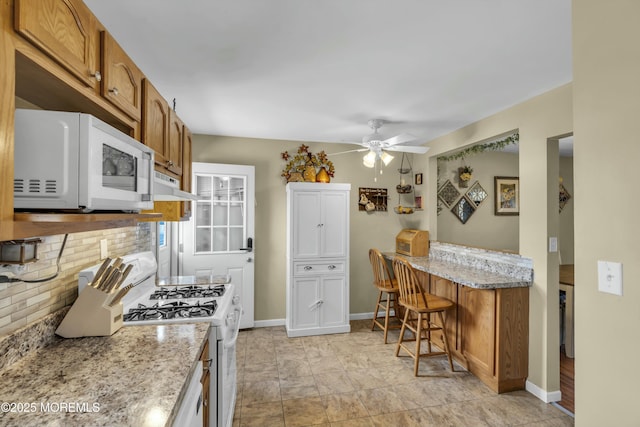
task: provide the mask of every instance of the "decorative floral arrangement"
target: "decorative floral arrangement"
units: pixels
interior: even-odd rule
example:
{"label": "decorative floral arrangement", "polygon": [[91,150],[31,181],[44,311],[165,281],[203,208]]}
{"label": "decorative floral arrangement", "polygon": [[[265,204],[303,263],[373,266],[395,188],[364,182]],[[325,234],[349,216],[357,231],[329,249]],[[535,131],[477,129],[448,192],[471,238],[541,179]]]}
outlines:
{"label": "decorative floral arrangement", "polygon": [[473,169],[469,166],[465,165],[459,169],[459,178],[463,181],[469,181],[472,177]]}
{"label": "decorative floral arrangement", "polygon": [[[335,173],[335,169],[333,163],[328,159],[327,154],[323,151],[321,151],[317,154],[313,154],[305,144],[302,144],[297,150],[296,155],[290,155],[287,150],[281,154],[282,159],[288,162],[280,175],[288,181],[297,180],[301,181],[303,175],[308,167],[319,168],[324,168],[329,177],[333,177]],[[315,174],[313,174],[314,178],[315,181]]]}

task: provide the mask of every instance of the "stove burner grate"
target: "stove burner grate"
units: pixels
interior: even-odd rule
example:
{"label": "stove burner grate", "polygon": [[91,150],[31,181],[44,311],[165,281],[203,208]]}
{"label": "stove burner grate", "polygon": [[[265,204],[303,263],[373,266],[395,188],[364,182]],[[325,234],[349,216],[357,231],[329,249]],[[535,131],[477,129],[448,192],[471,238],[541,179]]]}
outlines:
{"label": "stove burner grate", "polygon": [[202,303],[198,302],[194,304],[190,304],[180,301],[174,301],[162,304],[156,303],[152,306],[148,307],[143,304],[138,304],[138,307],[129,309],[129,312],[123,315],[123,321],[130,321],[159,320],[167,320],[181,318],[196,318],[209,317],[213,316],[217,307],[217,301],[211,300]]}
{"label": "stove burner grate", "polygon": [[222,296],[226,289],[223,285],[213,286],[207,286],[189,285],[191,286],[167,287],[161,287],[153,292],[149,297],[151,300],[172,299],[201,298],[209,298]]}

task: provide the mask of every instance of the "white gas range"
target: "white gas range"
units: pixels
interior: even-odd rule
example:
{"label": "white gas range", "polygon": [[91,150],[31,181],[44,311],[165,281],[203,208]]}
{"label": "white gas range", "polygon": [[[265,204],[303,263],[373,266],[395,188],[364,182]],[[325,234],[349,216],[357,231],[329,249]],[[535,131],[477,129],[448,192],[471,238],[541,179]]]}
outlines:
{"label": "white gas range", "polygon": [[[133,267],[123,286],[130,283],[135,285],[122,300],[124,326],[147,325],[173,323],[209,322],[211,326],[209,335],[210,385],[209,427],[226,427],[232,424],[236,393],[236,343],[242,310],[239,297],[234,295],[234,285],[229,283],[229,276],[181,276],[164,278],[156,281],[157,262],[152,252],[141,252],[122,257],[124,264],[129,264]],[[79,292],[92,281],[99,264],[79,273]],[[176,419],[175,425],[185,425],[188,421]]]}

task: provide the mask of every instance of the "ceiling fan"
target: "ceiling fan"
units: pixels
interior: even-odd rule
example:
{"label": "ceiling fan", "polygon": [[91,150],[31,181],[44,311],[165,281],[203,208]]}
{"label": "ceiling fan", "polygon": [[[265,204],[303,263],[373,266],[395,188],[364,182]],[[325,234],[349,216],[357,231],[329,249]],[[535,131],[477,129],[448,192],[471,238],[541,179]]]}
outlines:
{"label": "ceiling fan", "polygon": [[404,152],[409,153],[423,154],[427,152],[430,147],[418,146],[409,146],[400,144],[416,140],[415,136],[404,133],[385,139],[378,131],[385,122],[381,119],[372,119],[368,121],[368,125],[373,129],[373,133],[367,135],[362,138],[362,142],[348,142],[348,143],[362,146],[363,148],[346,151],[333,154],[343,154],[351,152],[357,152],[368,151],[363,160],[363,165],[369,168],[374,168],[377,160],[380,159],[386,167],[394,157],[386,151]]}

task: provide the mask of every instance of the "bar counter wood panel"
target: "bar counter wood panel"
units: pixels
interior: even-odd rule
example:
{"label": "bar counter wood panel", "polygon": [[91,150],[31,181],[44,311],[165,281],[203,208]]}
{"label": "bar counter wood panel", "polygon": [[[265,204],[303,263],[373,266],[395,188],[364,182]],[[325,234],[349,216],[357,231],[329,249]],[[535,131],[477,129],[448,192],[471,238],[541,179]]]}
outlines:
{"label": "bar counter wood panel", "polygon": [[[443,278],[420,271],[415,271],[424,289],[435,295],[441,296],[453,301],[455,305],[452,309],[447,311],[445,320],[453,357],[463,366],[480,379],[493,390],[500,393],[524,389],[528,371],[528,329],[529,287],[489,289],[480,289],[464,286]],[[442,345],[442,335],[434,332],[434,343]]]}

